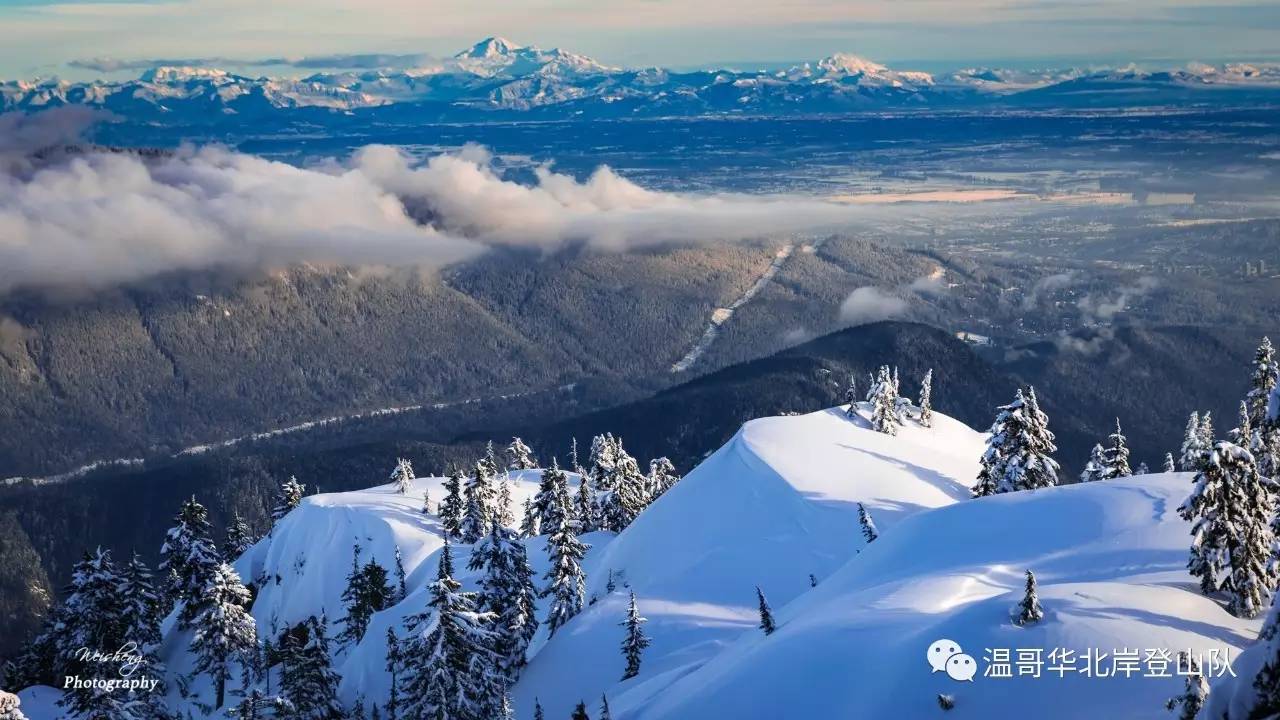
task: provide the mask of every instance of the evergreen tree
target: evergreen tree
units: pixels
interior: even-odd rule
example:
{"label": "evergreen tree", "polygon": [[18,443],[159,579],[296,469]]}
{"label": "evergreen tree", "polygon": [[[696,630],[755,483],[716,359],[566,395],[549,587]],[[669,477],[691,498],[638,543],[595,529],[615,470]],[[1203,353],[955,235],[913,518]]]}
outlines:
{"label": "evergreen tree", "polygon": [[271,515],[273,525],[278,522],[286,515],[300,504],[305,491],[305,486],[297,481],[296,477],[292,476],[280,487]]}
{"label": "evergreen tree", "polygon": [[447,541],[441,552],[437,580],[429,586],[430,599],[424,612],[406,618],[406,627],[412,632],[403,645],[404,666],[401,687],[402,716],[409,719],[428,718],[451,720],[492,720],[500,711],[502,692],[505,686],[492,651],[493,637],[488,625],[494,620],[493,614],[477,611],[475,594],[461,591],[459,583],[454,579],[451,548]]}
{"label": "evergreen tree", "polygon": [[239,720],[284,720],[294,717],[295,709],[289,701],[283,698],[266,694],[262,691],[255,688],[247,695],[241,701],[236,707],[228,710],[230,716]]}
{"label": "evergreen tree", "polygon": [[396,595],[393,604],[403,601],[407,596],[407,578],[402,556],[399,546],[395,545],[394,566],[396,585]]}
{"label": "evergreen tree", "polygon": [[611,434],[596,435],[593,439],[589,457],[589,473],[597,490],[602,492],[611,490],[609,483],[613,473],[616,462],[616,442]]}
{"label": "evergreen tree", "polygon": [[534,720],[545,720],[545,715],[541,705],[537,698],[535,698]]}
{"label": "evergreen tree", "polygon": [[283,695],[295,707],[291,717],[301,720],[344,720],[346,713],[336,694],[340,678],[332,668],[330,650],[326,632],[326,621],[311,616],[297,627],[287,648],[281,682]]}
{"label": "evergreen tree", "polygon": [[1025,396],[1018,390],[1012,403],[1000,407],[996,420],[991,429],[987,449],[983,457],[979,481],[973,492],[977,496],[1054,486],[1057,482],[1058,464],[1050,456],[1056,449],[1053,433],[1048,430],[1048,418],[1039,408],[1033,387]]}
{"label": "evergreen tree", "polygon": [[154,651],[161,641],[160,627],[162,619],[163,601],[153,581],[152,574],[135,552],[130,561],[122,570],[118,587],[120,602],[120,619],[124,626],[122,636],[125,642],[136,642],[140,653],[149,667],[155,667],[159,664]]}
{"label": "evergreen tree", "polygon": [[776,630],[776,626],[771,609],[761,588],[756,586],[760,619],[759,627],[763,631],[765,635],[770,635]]}
{"label": "evergreen tree", "polygon": [[919,408],[918,422],[925,427],[931,427],[933,414],[932,415],[931,401],[932,369],[928,369],[922,381],[918,404]]}
{"label": "evergreen tree", "polygon": [[1085,467],[1080,476],[1080,482],[1092,482],[1106,479],[1108,470],[1106,452],[1101,444],[1095,444],[1091,452],[1090,457]]}
{"label": "evergreen tree", "polygon": [[1198,412],[1192,412],[1189,417],[1184,436],[1184,440],[1180,449],[1180,456],[1179,463],[1182,471],[1195,471],[1199,469],[1196,465],[1203,456],[1203,448],[1200,442],[1200,420]]}
{"label": "evergreen tree", "polygon": [[528,561],[526,548],[509,529],[495,526],[487,537],[474,547],[469,565],[470,569],[481,571],[477,604],[479,609],[492,614],[493,649],[498,667],[510,683],[515,681],[526,662],[525,653],[537,629],[535,601],[537,593],[534,583],[534,572]]}
{"label": "evergreen tree", "polygon": [[571,716],[571,720],[591,720],[586,710],[585,702],[579,702]]}
{"label": "evergreen tree", "polygon": [[466,507],[462,494],[462,483],[461,474],[455,465],[449,473],[443,484],[446,494],[438,509],[442,527],[446,536],[451,539],[457,539],[461,537],[464,516]]}
{"label": "evergreen tree", "polygon": [[1106,463],[1106,479],[1131,476],[1133,473],[1129,464],[1129,451],[1127,447],[1127,440],[1122,432],[1118,418],[1116,418],[1116,431],[1109,436],[1110,445],[1107,449],[1105,457]]}
{"label": "evergreen tree", "polygon": [[524,538],[536,537],[539,533],[538,522],[538,516],[534,510],[531,498],[526,497],[523,506],[522,519],[520,527],[520,535]]}
{"label": "evergreen tree", "polygon": [[220,563],[206,582],[198,600],[192,604],[194,633],[189,650],[196,659],[194,667],[196,672],[209,674],[213,680],[216,694],[215,707],[223,707],[226,683],[231,676],[231,663],[235,658],[245,662],[249,653],[257,650],[256,625],[246,609],[251,597],[233,568],[224,563]]}
{"label": "evergreen tree", "polygon": [[666,457],[662,457],[651,460],[650,465],[648,488],[649,502],[650,504],[672,487],[679,481],[680,477],[676,475],[673,463]]}
{"label": "evergreen tree", "polygon": [[504,474],[503,478],[498,482],[497,493],[495,500],[495,511],[494,524],[509,528],[516,524],[513,506],[511,479],[509,475]]}
{"label": "evergreen tree", "polygon": [[18,696],[0,690],[0,720],[27,720],[20,708],[21,702]]}
{"label": "evergreen tree", "polygon": [[461,542],[472,544],[487,535],[495,517],[495,500],[496,496],[493,481],[495,470],[491,470],[490,461],[486,458],[476,463],[464,489],[464,510],[461,533]]}
{"label": "evergreen tree", "polygon": [[1240,402],[1238,418],[1239,422],[1237,427],[1232,429],[1228,434],[1229,439],[1234,443],[1242,446],[1247,447],[1251,444],[1253,432],[1252,423],[1249,416],[1249,408],[1245,401]]}
{"label": "evergreen tree", "polygon": [[226,537],[221,551],[222,557],[229,561],[234,561],[246,552],[255,542],[252,532],[241,516],[236,512],[227,528]]}
{"label": "evergreen tree", "polygon": [[1036,623],[1043,619],[1044,614],[1039,602],[1037,592],[1036,578],[1031,570],[1026,570],[1024,597],[1017,607],[1014,622],[1020,626]]}
{"label": "evergreen tree", "polygon": [[1238,617],[1252,618],[1261,611],[1274,589],[1275,577],[1267,568],[1274,537],[1270,523],[1275,507],[1270,487],[1258,473],[1253,457],[1247,450],[1228,442],[1219,442],[1198,462],[1202,469],[1197,473],[1193,491],[1179,508],[1179,515],[1192,523],[1193,542],[1188,568],[1192,575],[1198,578],[1203,592],[1223,591],[1229,597],[1228,610]]}
{"label": "evergreen tree", "polygon": [[358,643],[363,639],[373,614],[389,607],[396,603],[397,591],[390,583],[387,571],[371,557],[365,565],[359,565],[359,546],[356,546],[352,569],[347,578],[347,587],[342,596],[347,613],[339,622],[344,625],[344,630],[335,638],[340,642]]}
{"label": "evergreen tree", "polygon": [[1272,345],[1268,337],[1264,337],[1256,352],[1253,364],[1254,369],[1246,399],[1248,418],[1251,426],[1257,428],[1266,424],[1268,417],[1268,403],[1271,396],[1280,385],[1280,370],[1277,366]]}
{"label": "evergreen tree", "polygon": [[1207,450],[1212,449],[1216,441],[1211,415],[1210,411],[1201,416],[1198,432],[1198,437],[1199,447],[1203,450]]}
{"label": "evergreen tree", "polygon": [[1167,452],[1164,459],[1163,470],[1164,473],[1171,473],[1178,471],[1172,454]]}
{"label": "evergreen tree", "polygon": [[398,458],[397,463],[390,474],[389,478],[394,486],[395,492],[402,494],[408,494],[412,488],[415,477],[411,462],[404,458]]}
{"label": "evergreen tree", "polygon": [[607,697],[602,694],[601,699],[601,706],[599,720],[612,720],[611,713],[608,702]]}
{"label": "evergreen tree", "polygon": [[166,593],[170,603],[183,603],[184,607],[179,617],[181,627],[186,628],[194,614],[193,605],[222,560],[210,537],[210,528],[205,507],[192,498],[184,503],[175,519],[175,526],[168,531],[160,552],[161,557],[160,572],[167,577]]}
{"label": "evergreen tree", "polygon": [[424,489],[423,494],[423,503],[421,511],[423,515],[431,515],[432,513],[429,491],[430,490]]}
{"label": "evergreen tree", "polygon": [[547,536],[546,550],[551,564],[544,576],[548,583],[541,596],[552,598],[546,621],[550,635],[554,633],[580,611],[583,605],[585,593],[585,576],[580,564],[588,547],[577,538],[577,523],[573,517],[566,485],[562,480],[556,480],[552,484],[548,513],[544,516],[542,530]]}
{"label": "evergreen tree", "polygon": [[1280,715],[1280,635],[1277,631],[1280,627],[1280,603],[1273,603],[1259,635],[1258,642],[1263,648],[1261,655],[1263,662],[1253,679],[1252,685],[1255,692],[1254,706],[1246,709],[1245,718],[1274,718]]}
{"label": "evergreen tree", "polygon": [[[1182,694],[1167,701],[1166,709],[1171,712],[1178,709],[1178,720],[1195,720],[1207,700],[1210,690],[1209,684],[1195,659],[1185,652],[1180,654],[1178,666],[1189,668],[1185,678],[1185,686]],[[1248,717],[1263,717],[1260,715],[1252,714]]]}
{"label": "evergreen tree", "polygon": [[844,392],[844,401],[848,406],[846,410],[846,415],[851,418],[857,414],[857,381],[856,376],[851,374],[848,383]]}
{"label": "evergreen tree", "polygon": [[530,448],[518,437],[514,437],[510,445],[507,447],[506,452],[509,462],[508,467],[515,470],[525,470],[532,469],[537,467],[537,461],[533,456]]}
{"label": "evergreen tree", "polygon": [[873,388],[873,394],[870,401],[872,405],[871,420],[872,429],[890,435],[896,435],[901,424],[900,407],[898,400],[897,385],[890,373],[888,366],[881,366],[880,370]]}
{"label": "evergreen tree", "polygon": [[607,489],[601,502],[603,529],[620,532],[630,525],[649,503],[646,478],[639,469],[637,461],[624,450],[620,438],[614,445],[614,465],[607,482]]}
{"label": "evergreen tree", "polygon": [[560,525],[562,514],[574,515],[572,506],[568,499],[567,475],[559,466],[557,460],[553,458],[551,466],[542,471],[538,490],[533,497],[532,506],[537,518],[537,524],[542,534],[550,533],[550,528]]}
{"label": "evergreen tree", "polygon": [[878,531],[874,522],[869,512],[862,503],[858,503],[859,519],[862,533],[866,542],[869,543],[875,541],[878,537]]}
{"label": "evergreen tree", "polygon": [[598,500],[597,494],[593,488],[593,482],[591,476],[587,473],[579,471],[579,482],[575,497],[573,510],[578,522],[578,530],[580,534],[596,531],[600,528],[602,515]]}
{"label": "evergreen tree", "polygon": [[[400,673],[404,663],[400,642],[391,626],[387,630],[386,647],[387,647],[385,668],[390,678],[390,686],[388,699],[385,706],[388,720],[398,720]],[[378,710],[375,705],[374,712]]]}
{"label": "evergreen tree", "polygon": [[630,594],[630,599],[626,618],[619,624],[626,629],[626,635],[621,647],[626,663],[626,667],[622,680],[626,680],[634,677],[639,674],[642,654],[652,641],[643,634],[642,624],[648,621],[639,615],[635,594],[633,590]]}
{"label": "evergreen tree", "polygon": [[1134,474],[1139,476],[1144,475],[1150,474],[1150,470],[1146,462],[1140,462],[1136,469],[1134,470]]}

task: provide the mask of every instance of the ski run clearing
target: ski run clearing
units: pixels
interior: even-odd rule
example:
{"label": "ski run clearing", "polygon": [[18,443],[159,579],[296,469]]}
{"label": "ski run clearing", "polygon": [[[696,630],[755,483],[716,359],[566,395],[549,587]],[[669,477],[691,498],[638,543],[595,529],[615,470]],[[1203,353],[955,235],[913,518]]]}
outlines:
{"label": "ski run clearing", "polygon": [[[532,719],[535,697],[550,719],[565,719],[583,699],[595,717],[601,695],[608,696],[613,718],[628,720],[774,720],[778,718],[1002,718],[1033,712],[1037,718],[1167,718],[1164,702],[1184,687],[1170,665],[1170,678],[1049,672],[1050,649],[1103,652],[1160,650],[1236,654],[1256,638],[1261,620],[1239,620],[1201,593],[1185,568],[1191,533],[1175,511],[1192,486],[1190,473],[1159,474],[969,499],[986,436],[938,413],[930,429],[908,420],[895,437],[871,430],[867,403],[851,418],[840,407],[808,415],[754,419],[617,535],[601,531],[585,535],[588,605],[550,640],[541,628],[530,649],[530,663],[511,692],[517,718]],[[386,485],[363,491],[309,496],[234,565],[243,578],[267,578],[251,610],[262,634],[320,614],[338,618],[354,545],[390,569],[400,548],[409,592],[402,602],[375,615],[362,643],[334,648],[342,702],[385,703],[390,684],[385,668],[386,631],[424,608],[443,542],[438,517],[422,513],[424,492],[434,505],[444,497],[441,478],[418,478],[406,495]],[[959,644],[982,668],[997,649],[1042,649],[1041,676],[975,677],[970,684],[931,670],[925,653],[940,638]],[[633,590],[651,642],[637,677],[623,681],[622,622]],[[171,706],[198,709],[177,697],[175,677],[192,671],[188,634],[174,631],[170,617],[161,655],[170,677]],[[1045,619],[1024,628],[1010,622],[1010,608],[1021,600],[1026,569],[1035,571]],[[49,687],[23,691],[23,708],[33,720],[59,718]],[[515,507],[537,491],[539,470],[509,472]],[[778,628],[767,636],[758,629],[756,585],[768,596]],[[453,560],[464,588],[475,588],[466,545],[457,545]],[[525,540],[539,581],[546,568],[545,537]],[[858,502],[866,505],[881,535],[869,544],[860,530]],[[213,698],[207,680],[198,675],[189,688],[206,704]],[[948,714],[939,708],[938,694],[952,695],[955,706]],[[610,570],[618,587],[606,592]]]}

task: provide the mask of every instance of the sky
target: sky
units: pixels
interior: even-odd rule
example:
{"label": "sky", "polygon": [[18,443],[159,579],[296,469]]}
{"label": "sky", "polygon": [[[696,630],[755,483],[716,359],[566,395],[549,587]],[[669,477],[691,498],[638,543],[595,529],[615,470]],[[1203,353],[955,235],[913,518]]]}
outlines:
{"label": "sky", "polygon": [[769,0],[755,3],[724,0],[225,0],[78,0],[0,0],[0,78],[55,76],[77,79],[103,72],[67,64],[76,60],[214,59],[220,65],[249,65],[263,58],[293,58],[340,53],[452,54],[489,35],[502,35],[517,43],[569,49],[612,65],[684,67],[727,66],[746,68],[817,59],[838,52],[850,52],[905,69],[937,70],[978,64],[993,65],[1117,64],[1132,61],[1180,66],[1189,61],[1280,60],[1280,2],[1249,2],[1245,0],[919,0]]}

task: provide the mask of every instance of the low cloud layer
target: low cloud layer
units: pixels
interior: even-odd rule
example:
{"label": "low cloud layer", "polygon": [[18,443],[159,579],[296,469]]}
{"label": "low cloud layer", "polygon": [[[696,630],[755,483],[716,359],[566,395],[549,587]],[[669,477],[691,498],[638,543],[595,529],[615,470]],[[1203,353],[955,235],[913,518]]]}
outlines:
{"label": "low cloud layer", "polygon": [[841,305],[839,315],[841,321],[851,324],[862,324],[900,317],[907,311],[907,302],[903,299],[873,286],[864,286],[854,290]]}
{"label": "low cloud layer", "polygon": [[788,196],[688,195],[648,191],[602,166],[584,181],[540,167],[532,185],[505,180],[494,168],[487,150],[472,146],[419,163],[386,146],[368,146],[347,159],[301,168],[216,147],[186,148],[159,155],[101,151],[49,152],[71,142],[96,118],[89,112],[69,109],[32,116],[0,115],[0,292],[23,286],[103,287],[178,270],[278,267],[299,262],[439,266],[473,257],[492,244],[553,250],[574,243],[614,251],[665,244],[733,240],[841,227],[868,215],[868,209]]}
{"label": "low cloud layer", "polygon": [[259,68],[284,66],[310,70],[410,69],[440,64],[440,60],[431,55],[419,53],[406,54],[364,53],[360,54],[340,54],[294,57],[281,57],[250,59],[221,57],[151,58],[120,59],[109,57],[84,58],[72,60],[67,63],[69,67],[107,73],[114,72],[145,70],[161,66],[240,67]]}

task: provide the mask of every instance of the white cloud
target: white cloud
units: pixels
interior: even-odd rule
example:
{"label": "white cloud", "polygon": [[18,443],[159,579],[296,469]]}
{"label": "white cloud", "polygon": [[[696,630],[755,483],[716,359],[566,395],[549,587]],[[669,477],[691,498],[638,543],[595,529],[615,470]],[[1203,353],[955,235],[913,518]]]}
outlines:
{"label": "white cloud", "polygon": [[861,324],[899,317],[905,313],[908,306],[905,300],[873,286],[866,286],[855,289],[840,306],[839,317],[841,321],[852,324]]}

